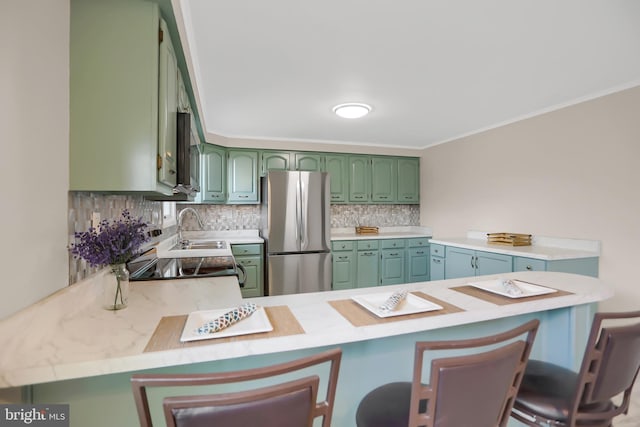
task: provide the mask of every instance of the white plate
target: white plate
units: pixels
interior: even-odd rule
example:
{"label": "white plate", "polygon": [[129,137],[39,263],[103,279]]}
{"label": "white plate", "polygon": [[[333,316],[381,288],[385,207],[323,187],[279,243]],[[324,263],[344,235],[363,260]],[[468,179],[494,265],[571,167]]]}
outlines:
{"label": "white plate", "polygon": [[231,308],[192,312],[188,316],[180,341],[183,342],[227,337],[257,333],[272,331],[273,328],[263,307],[258,307],[256,311],[249,316],[216,333],[204,334],[199,334],[196,330],[207,322],[214,320],[226,313],[235,308]]}
{"label": "white plate", "polygon": [[515,284],[523,291],[521,295],[514,295],[507,293],[502,284],[502,279],[496,279],[480,282],[470,283],[471,286],[510,298],[524,298],[532,296],[541,295],[557,292],[558,290],[521,281],[512,279]]}
{"label": "white plate", "polygon": [[384,292],[380,293],[354,296],[351,298],[353,300],[377,316],[382,318],[438,310],[443,309],[443,307],[412,294],[408,292],[406,299],[402,301],[397,309],[392,311],[383,311],[378,308],[387,301],[393,294],[393,292]]}

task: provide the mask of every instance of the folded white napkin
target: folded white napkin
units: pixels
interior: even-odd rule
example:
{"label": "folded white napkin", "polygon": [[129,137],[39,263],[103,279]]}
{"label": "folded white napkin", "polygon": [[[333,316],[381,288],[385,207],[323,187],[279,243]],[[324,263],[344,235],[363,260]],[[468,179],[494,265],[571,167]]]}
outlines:
{"label": "folded white napkin", "polygon": [[221,331],[223,329],[249,316],[258,309],[255,303],[246,303],[238,307],[225,313],[216,319],[208,322],[203,325],[195,331],[199,334],[209,334]]}
{"label": "folded white napkin", "polygon": [[407,293],[406,289],[401,291],[398,291],[393,293],[380,307],[379,305],[379,310],[385,312],[392,311],[396,310],[402,301],[406,299]]}
{"label": "folded white napkin", "polygon": [[502,283],[503,287],[507,294],[514,296],[518,296],[523,294],[523,290],[512,280],[508,279],[510,280],[502,280]]}

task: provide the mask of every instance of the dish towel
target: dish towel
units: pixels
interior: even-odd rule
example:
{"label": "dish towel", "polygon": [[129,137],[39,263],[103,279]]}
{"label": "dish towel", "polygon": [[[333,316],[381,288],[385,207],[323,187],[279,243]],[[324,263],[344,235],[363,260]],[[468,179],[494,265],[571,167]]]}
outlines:
{"label": "dish towel", "polygon": [[407,290],[399,291],[393,293],[378,309],[384,312],[394,311],[399,305],[407,296]]}
{"label": "dish towel", "polygon": [[257,310],[256,304],[252,303],[246,303],[228,312],[213,320],[206,323],[197,329],[197,334],[210,334],[218,332],[249,316]]}

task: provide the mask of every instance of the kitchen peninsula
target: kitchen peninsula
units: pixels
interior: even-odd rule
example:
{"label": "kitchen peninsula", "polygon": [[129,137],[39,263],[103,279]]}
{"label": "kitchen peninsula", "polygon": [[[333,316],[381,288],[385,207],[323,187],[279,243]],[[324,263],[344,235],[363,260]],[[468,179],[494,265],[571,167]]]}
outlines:
{"label": "kitchen peninsula", "polygon": [[[94,302],[97,280],[87,280],[64,289],[36,304],[0,322],[0,335],[4,344],[0,361],[0,387],[27,386],[35,403],[70,403],[72,426],[136,425],[136,415],[129,383],[131,373],[151,369],[164,372],[194,372],[239,369],[273,363],[316,352],[329,347],[342,347],[343,355],[333,424],[339,427],[353,425],[355,407],[362,396],[381,383],[409,378],[412,365],[414,341],[429,339],[452,339],[479,335],[505,329],[533,318],[540,318],[541,325],[532,355],[573,368],[580,356],[596,303],[612,296],[612,290],[597,278],[554,272],[516,272],[499,277],[516,278],[550,287],[562,291],[552,297],[500,304],[460,291],[471,279],[465,278],[387,286],[383,290],[389,292],[400,289],[419,292],[454,309],[424,317],[406,317],[360,325],[342,311],[340,305],[359,295],[380,292],[381,288],[364,288],[330,292],[255,298],[250,300],[267,308],[285,307],[301,330],[264,339],[258,333],[248,339],[223,341],[209,340],[194,345],[176,346],[149,350],[148,346],[161,320],[168,317],[188,314],[193,311],[237,306],[242,300],[235,278],[195,279],[141,282],[132,283],[129,307],[113,313],[102,309]],[[119,409],[99,418],[95,415],[106,407]]]}

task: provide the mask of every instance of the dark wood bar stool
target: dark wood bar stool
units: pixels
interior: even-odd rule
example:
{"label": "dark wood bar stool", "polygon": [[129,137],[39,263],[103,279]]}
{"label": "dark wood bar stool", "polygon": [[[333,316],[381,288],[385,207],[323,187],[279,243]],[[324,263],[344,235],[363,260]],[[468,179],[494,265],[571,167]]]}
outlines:
{"label": "dark wood bar stool", "polygon": [[640,320],[640,311],[621,313],[599,313],[595,315],[582,363],[578,373],[553,364],[530,359],[511,415],[528,426],[545,426],[549,425],[572,427],[584,426],[593,427],[611,427],[615,417],[628,411],[631,393],[640,365],[640,322],[631,325],[604,327],[603,322],[618,319],[633,319]]}
{"label": "dark wood bar stool", "polygon": [[153,387],[201,386],[219,384],[238,383],[287,374],[317,365],[329,364],[329,372],[325,398],[318,402],[319,375],[310,375],[265,387],[240,391],[209,394],[169,397],[164,397],[163,406],[167,427],[196,427],[213,426],[238,427],[256,426],[273,427],[311,427],[315,418],[322,417],[322,427],[330,427],[342,352],[339,348],[315,355],[276,365],[239,371],[204,374],[136,374],[131,377],[132,388],[141,427],[151,427],[152,423],[146,388]]}
{"label": "dark wood bar stool", "polygon": [[[416,342],[412,382],[400,382],[385,384],[368,393],[361,401],[356,414],[357,427],[415,427],[419,426],[434,427],[493,427],[506,425],[531,349],[539,324],[539,320],[533,320],[514,329],[498,334],[480,338],[450,341]],[[422,383],[423,362],[425,351],[450,350],[461,350],[476,349],[474,354],[432,359],[429,385]]]}

